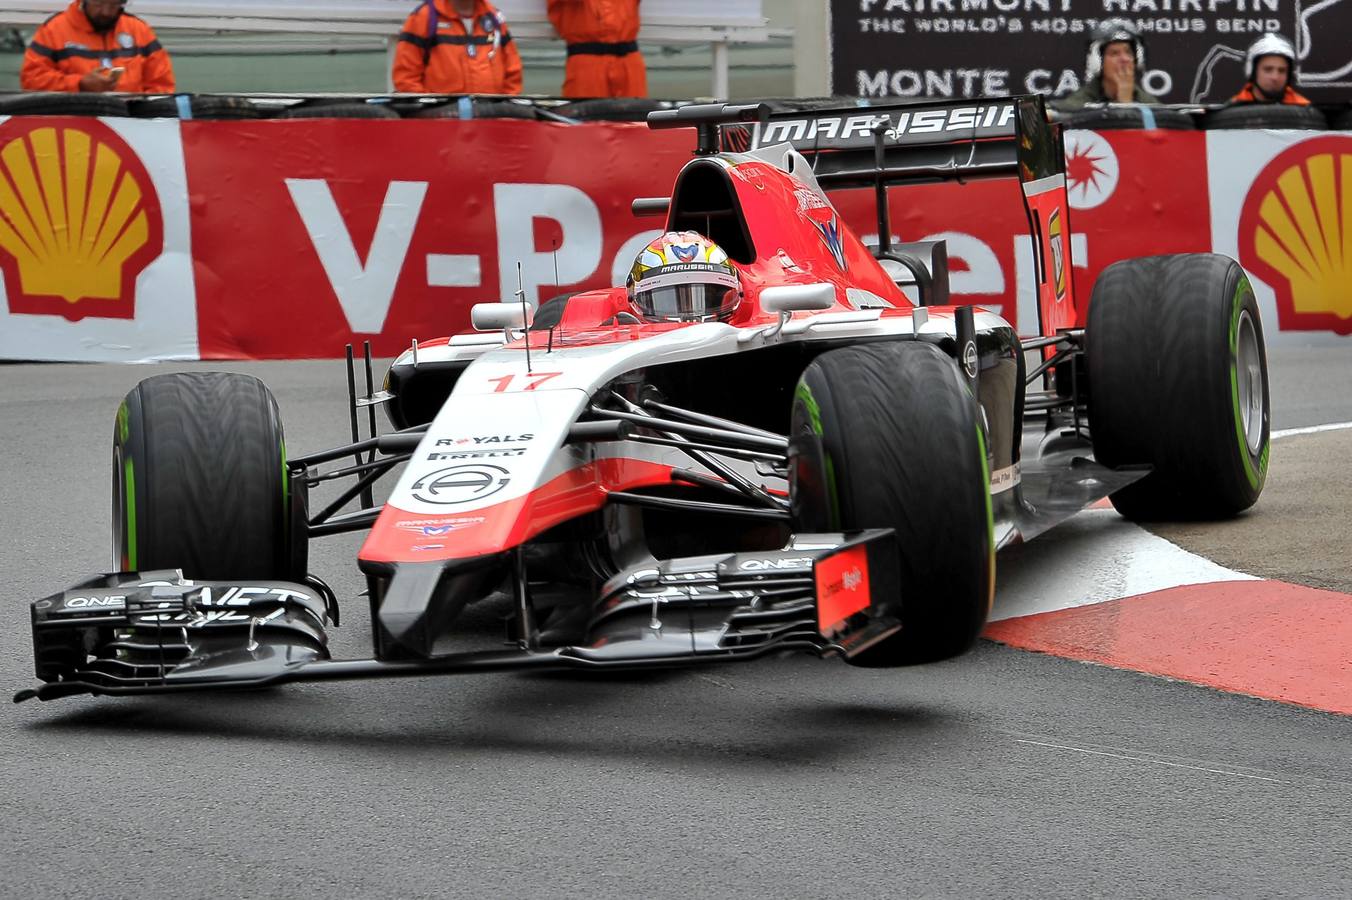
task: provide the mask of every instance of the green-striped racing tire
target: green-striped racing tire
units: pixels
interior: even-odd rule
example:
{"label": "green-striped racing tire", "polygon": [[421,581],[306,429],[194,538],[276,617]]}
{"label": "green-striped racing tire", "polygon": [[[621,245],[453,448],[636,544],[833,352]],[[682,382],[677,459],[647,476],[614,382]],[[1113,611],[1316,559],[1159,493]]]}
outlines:
{"label": "green-striped racing tire", "polygon": [[987,458],[977,405],[952,359],[933,345],[913,340],[848,347],[824,353],[807,366],[798,384],[793,405],[789,473],[795,530],[804,533],[885,527],[895,529],[900,557],[902,628],[899,633],[849,661],[861,666],[898,666],[932,662],[961,654],[975,642],[989,614],[994,588],[994,552]]}
{"label": "green-striped racing tire", "polygon": [[186,577],[204,580],[297,580],[305,575],[307,558],[304,526],[304,494],[291,484],[286,471],[284,434],[276,402],[264,384],[252,376],[229,373],[173,373],[144,379],[127,395],[117,413],[114,430],[113,539],[114,565],[123,572],[182,568]]}
{"label": "green-striped racing tire", "polygon": [[1111,500],[1120,513],[1134,520],[1210,519],[1231,517],[1255,504],[1263,488],[1269,463],[1270,415],[1267,368],[1262,326],[1253,290],[1243,269],[1234,260],[1215,254],[1187,254],[1126,260],[1105,268],[1095,284],[1088,315],[1085,353],[1088,376],[1090,432],[1097,461],[1112,467],[1151,465],[1151,474],[1112,495]]}

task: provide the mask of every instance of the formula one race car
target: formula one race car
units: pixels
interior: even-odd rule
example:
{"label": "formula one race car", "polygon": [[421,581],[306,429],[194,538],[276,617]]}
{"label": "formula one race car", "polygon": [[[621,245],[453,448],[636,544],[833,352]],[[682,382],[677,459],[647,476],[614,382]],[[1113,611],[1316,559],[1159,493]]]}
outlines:
{"label": "formula one race car", "polygon": [[[784,650],[839,657],[856,666],[896,667],[950,658],[972,646],[991,610],[997,549],[1032,537],[1105,495],[1128,518],[1229,517],[1253,505],[1263,486],[1268,457],[1269,409],[1263,333],[1249,280],[1233,260],[1206,254],[1120,261],[1099,277],[1086,317],[1072,294],[1063,146],[1036,96],[771,114],[765,106],[690,106],[651,114],[651,128],[696,127],[699,146],[667,197],[634,201],[635,214],[664,215],[667,233],[638,258],[629,286],[563,296],[531,310],[522,298],[474,306],[475,333],[416,343],[393,362],[383,387],[358,400],[349,347],[353,444],[289,459],[275,400],[257,379],[237,374],[165,374],[141,381],[118,410],[114,436],[114,574],[100,575],[31,605],[38,686],[15,699],[274,685],[290,681],[502,670],[634,668],[749,659]],[[1022,340],[999,315],[950,303],[944,243],[895,244],[889,231],[888,187],[902,183],[1004,177],[1018,184],[1033,241],[1040,335]],[[339,620],[338,598],[306,566],[310,538],[369,528],[357,561],[368,585],[375,658],[331,660],[325,629]],[[489,598],[511,609],[508,649],[468,649],[453,626],[466,605]],[[871,250],[841,221],[825,190],[863,187],[876,194],[879,244]],[[309,489],[345,478],[352,482],[320,510],[310,510]],[[373,483],[400,469],[386,503],[373,503]],[[384,405],[396,430],[375,434],[374,404]],[[357,434],[358,407],[368,408],[371,437]],[[734,127],[745,152],[719,152]]]}

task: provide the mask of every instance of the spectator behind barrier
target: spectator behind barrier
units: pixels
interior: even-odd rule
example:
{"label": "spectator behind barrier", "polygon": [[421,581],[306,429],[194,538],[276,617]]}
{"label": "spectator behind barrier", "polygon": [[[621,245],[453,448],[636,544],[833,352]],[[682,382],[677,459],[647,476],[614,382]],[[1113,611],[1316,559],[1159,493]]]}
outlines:
{"label": "spectator behind barrier", "polygon": [[392,75],[395,90],[408,93],[501,94],[519,94],[522,89],[522,66],[520,56],[503,16],[486,0],[425,0],[407,18],[399,35]]}
{"label": "spectator behind barrier", "polygon": [[141,19],[124,11],[125,0],[73,0],[65,10],[52,16],[39,27],[25,53],[20,74],[21,88],[31,91],[172,93],[176,88],[171,62],[151,27]]}
{"label": "spectator behind barrier", "polygon": [[1087,51],[1085,84],[1077,91],[1054,104],[1062,110],[1075,110],[1092,103],[1120,103],[1159,104],[1158,98],[1142,89],[1137,81],[1137,74],[1145,69],[1145,50],[1144,43],[1131,24],[1124,20],[1114,19],[1105,23],[1094,32]]}
{"label": "spectator behind barrier", "polygon": [[548,17],[568,47],[563,96],[571,98],[647,97],[646,67],[636,41],[640,27],[639,0],[548,0]]}
{"label": "spectator behind barrier", "polygon": [[1311,101],[1295,91],[1295,51],[1292,43],[1278,33],[1265,33],[1247,48],[1245,72],[1248,80],[1241,91],[1231,98],[1231,103],[1270,103],[1309,106]]}

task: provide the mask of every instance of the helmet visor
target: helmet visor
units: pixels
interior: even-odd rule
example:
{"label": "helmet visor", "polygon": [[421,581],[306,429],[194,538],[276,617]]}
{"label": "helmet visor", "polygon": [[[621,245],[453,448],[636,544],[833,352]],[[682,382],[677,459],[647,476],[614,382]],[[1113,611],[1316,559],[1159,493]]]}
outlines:
{"label": "helmet visor", "polygon": [[738,289],[723,285],[711,284],[688,283],[663,286],[636,292],[633,303],[647,319],[659,321],[698,321],[714,318],[727,318],[736,308],[740,299]]}

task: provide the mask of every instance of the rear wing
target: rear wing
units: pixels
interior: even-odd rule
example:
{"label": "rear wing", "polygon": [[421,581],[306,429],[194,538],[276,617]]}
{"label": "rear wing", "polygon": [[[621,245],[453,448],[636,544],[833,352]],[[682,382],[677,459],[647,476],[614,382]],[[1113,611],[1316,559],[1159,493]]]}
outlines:
{"label": "rear wing", "polygon": [[1026,95],[972,100],[930,101],[773,113],[755,125],[750,137],[752,150],[787,142],[807,158],[820,185],[835,187],[873,186],[879,179],[888,185],[988,177],[1016,177],[1022,182],[1033,182],[1065,172],[1063,145],[1048,120],[1041,96]]}
{"label": "rear wing", "polygon": [[1016,96],[792,111],[763,115],[749,131],[752,151],[789,142],[810,163],[817,183],[825,189],[870,188],[874,189],[879,242],[876,254],[880,259],[894,257],[887,188],[892,186],[992,178],[1017,179],[1028,228],[1035,272],[1039,333],[1047,338],[1078,324],[1071,276],[1069,204],[1066,188],[1064,147],[1059,128],[1049,123],[1041,96]]}
{"label": "rear wing", "polygon": [[[1020,200],[1026,216],[1035,273],[1039,334],[1049,338],[1078,324],[1071,276],[1069,203],[1066,188],[1064,149],[1059,128],[1048,121],[1042,97],[1038,94],[974,99],[930,101],[773,112],[766,103],[744,105],[706,104],[652,112],[646,121],[652,129],[697,128],[696,155],[713,155],[727,147],[756,151],[788,143],[809,162],[817,183],[824,189],[874,188],[879,241],[875,256],[912,264],[893,252],[887,189],[892,186],[992,178],[1014,179],[1020,186]],[[649,198],[634,201],[635,216],[666,212],[668,199]]]}

